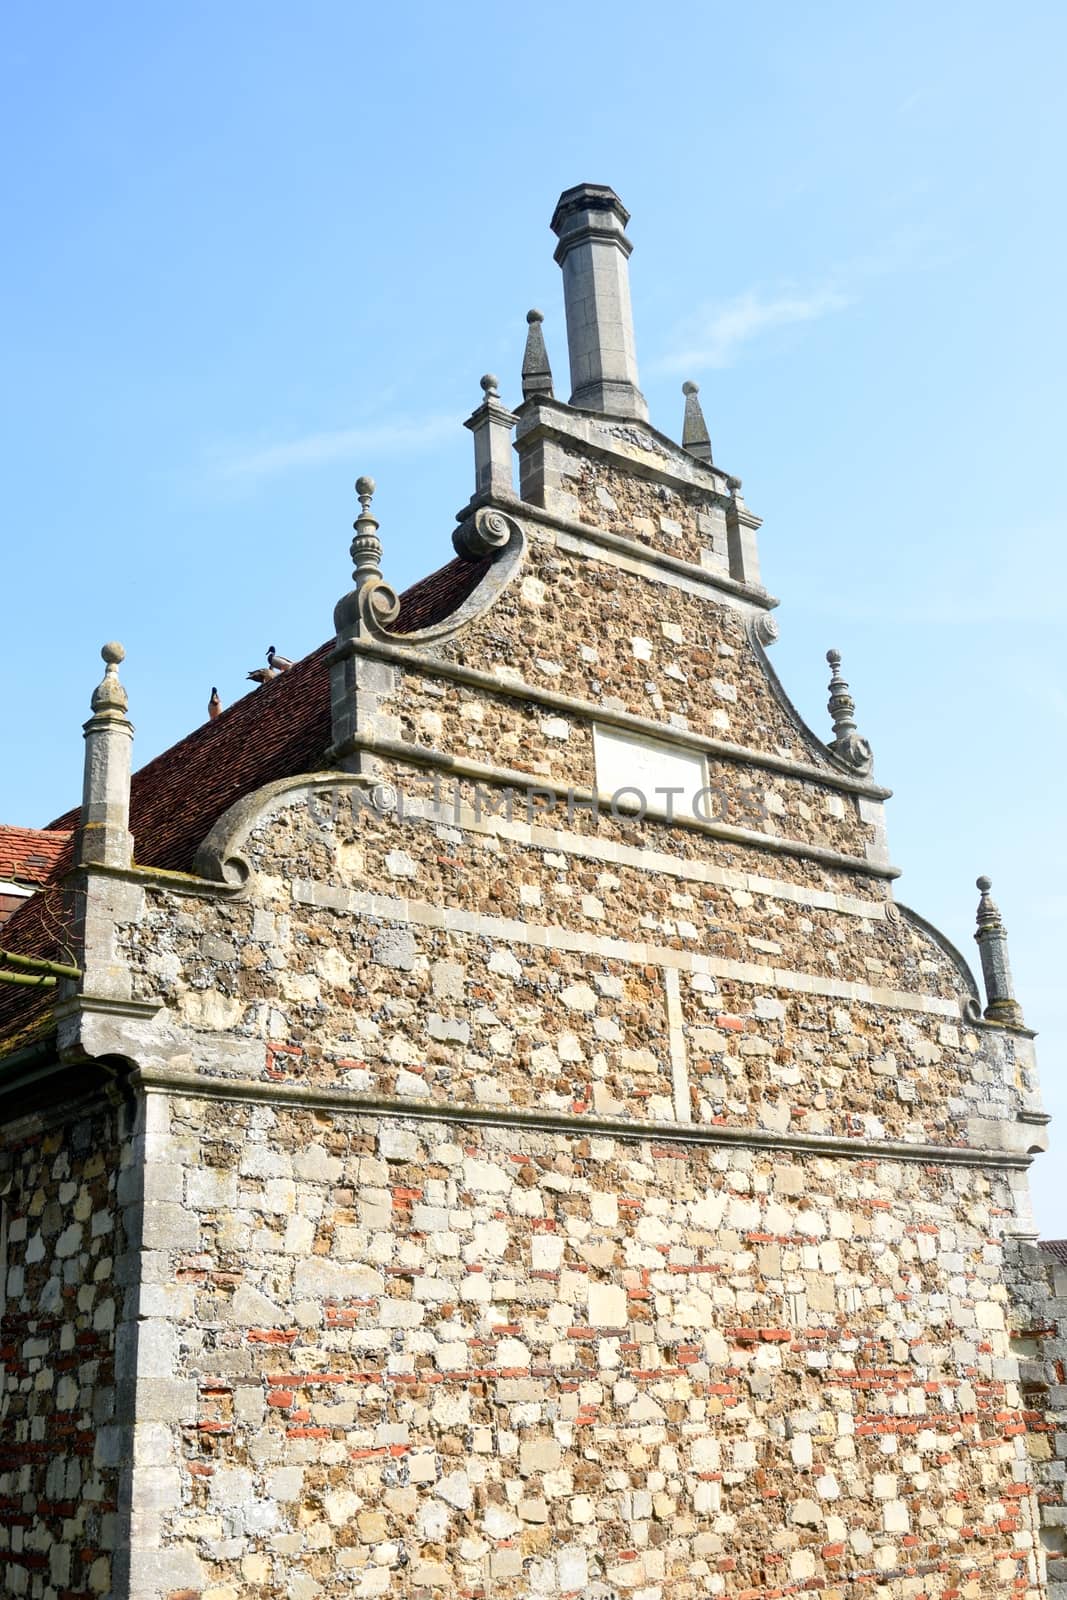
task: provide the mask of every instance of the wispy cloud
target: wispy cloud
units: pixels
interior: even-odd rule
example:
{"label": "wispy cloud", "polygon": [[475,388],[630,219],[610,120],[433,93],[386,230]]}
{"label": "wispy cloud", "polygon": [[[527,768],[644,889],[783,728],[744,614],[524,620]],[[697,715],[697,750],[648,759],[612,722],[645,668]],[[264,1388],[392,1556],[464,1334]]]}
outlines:
{"label": "wispy cloud", "polygon": [[234,484],[251,485],[266,478],[327,463],[346,460],[360,466],[363,459],[431,445],[456,432],[459,425],[454,416],[436,415],[420,418],[391,420],[344,429],[319,432],[255,447],[237,446],[218,449],[211,456],[214,477]]}
{"label": "wispy cloud", "polygon": [[731,366],[744,346],[777,328],[816,321],[839,312],[860,300],[870,281],[904,271],[935,266],[946,261],[945,241],[928,229],[904,229],[874,250],[828,270],[818,282],[804,286],[788,279],[774,287],[753,286],[729,299],[704,306],[679,326],[668,350],[653,366],[662,374],[690,374],[701,369]]}
{"label": "wispy cloud", "polygon": [[807,292],[788,290],[770,294],[750,289],[719,306],[709,307],[681,331],[677,347],[656,364],[664,372],[678,373],[704,367],[721,368],[731,365],[739,347],[771,329],[791,324],[812,321],[842,309],[856,297],[839,286],[828,284]]}

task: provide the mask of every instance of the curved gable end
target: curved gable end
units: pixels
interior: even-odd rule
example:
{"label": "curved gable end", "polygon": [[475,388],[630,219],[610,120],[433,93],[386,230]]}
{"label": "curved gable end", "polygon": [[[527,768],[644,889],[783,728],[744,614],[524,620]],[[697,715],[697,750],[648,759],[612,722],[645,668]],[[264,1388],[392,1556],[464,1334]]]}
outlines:
{"label": "curved gable end", "polygon": [[1011,977],[1006,927],[984,877],[975,918],[981,992],[963,955],[897,898],[881,788],[838,654],[831,652],[826,740],[803,725],[768,660],[777,629],[740,480],[717,464],[696,383],[684,385],[679,441],[651,424],[640,381],[628,279],[628,213],[611,188],[583,183],[563,193],[552,219],[564,288],[570,399],[556,395],[551,331],[533,310],[513,410],[488,373],[470,418],[475,474],[445,566],[397,596],[371,478],[358,478],[351,584],[336,602],[331,639],[293,664],[273,657],[257,688],[132,775],[133,728],[114,641],[89,704],[83,802],[44,831],[0,829],[0,862],[19,903],[0,934],[0,1233],[5,1254],[0,1492],[15,1519],[5,1554],[17,1593],[110,1593],[123,1600],[406,1597],[410,1600],[771,1600],[809,1590],[907,1600],[1044,1600],[1043,1558],[1064,1527],[1062,1474],[1049,1441],[1062,1431],[1059,1264],[1034,1249],[1026,1170],[1046,1141],[1032,1042]]}

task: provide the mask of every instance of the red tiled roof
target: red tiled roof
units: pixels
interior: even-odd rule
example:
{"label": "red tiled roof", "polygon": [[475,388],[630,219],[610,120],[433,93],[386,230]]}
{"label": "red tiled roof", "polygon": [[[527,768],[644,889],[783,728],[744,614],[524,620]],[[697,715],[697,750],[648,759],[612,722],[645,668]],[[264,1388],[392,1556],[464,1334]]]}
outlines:
{"label": "red tiled roof", "polygon": [[449,616],[468,598],[493,564],[496,555],[488,555],[476,561],[458,557],[413,585],[400,596],[400,611],[390,631],[400,634],[406,634],[431,626]]}
{"label": "red tiled roof", "polygon": [[[217,818],[238,800],[277,779],[324,768],[331,734],[328,658],[335,645],[332,639],[270,682],[256,688],[135,773],[131,781],[130,823],[137,865],[189,871],[195,852]],[[37,880],[43,887],[15,911],[3,929],[3,946],[23,954],[72,957],[67,943],[66,916],[59,882],[73,864],[73,831],[79,822],[80,806],[51,822],[47,831],[4,830],[56,841],[48,871]],[[458,557],[405,592],[392,631],[402,635],[428,627],[450,615],[470,595],[493,561],[491,556],[475,562]],[[23,1038],[45,1030],[51,991],[0,984],[0,1038]]]}
{"label": "red tiled roof", "polygon": [[1067,1239],[1039,1241],[1039,1248],[1051,1256],[1059,1263],[1067,1265]]}
{"label": "red tiled roof", "polygon": [[24,885],[42,886],[49,880],[69,838],[68,833],[56,829],[42,830],[0,825],[0,879]]}
{"label": "red tiled roof", "polygon": [[[239,798],[270,781],[323,766],[331,731],[327,658],[333,648],[332,640],[268,683],[259,686],[136,772],[131,780],[130,827],[134,840],[134,859],[141,865],[189,871],[196,849],[215,819]],[[49,826],[69,830],[77,826],[80,806]]]}

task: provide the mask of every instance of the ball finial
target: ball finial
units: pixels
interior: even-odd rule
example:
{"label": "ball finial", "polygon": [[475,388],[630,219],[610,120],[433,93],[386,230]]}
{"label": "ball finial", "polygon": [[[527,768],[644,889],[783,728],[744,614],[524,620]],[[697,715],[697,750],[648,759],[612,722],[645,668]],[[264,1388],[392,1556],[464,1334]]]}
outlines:
{"label": "ball finial", "polygon": [[487,396],[498,394],[498,380],[495,375],[487,373],[480,378],[480,386]]}
{"label": "ball finial", "polygon": [[837,668],[841,662],[841,652],[835,649],[827,650],[826,659],[832,668]]}
{"label": "ball finial", "polygon": [[369,498],[373,496],[376,490],[376,485],[375,481],[372,477],[364,475],[359,477],[356,482],[355,486],[357,494],[361,499],[365,496]]}
{"label": "ball finial", "polygon": [[544,314],[539,310],[535,308],[527,311],[527,320],[528,324],[543,323],[544,319]]}
{"label": "ball finial", "polygon": [[102,646],[100,654],[106,665],[103,679],[93,692],[90,702],[94,714],[100,714],[116,712],[124,714],[128,706],[127,693],[119,678],[118,669],[126,654],[124,647],[116,641],[109,641]]}
{"label": "ball finial", "polygon": [[686,380],[682,386],[682,391],[685,396],[696,395],[700,392],[698,384],[690,380]]}
{"label": "ball finial", "polygon": [[986,894],[991,888],[991,880],[988,876],[982,875],[977,878],[976,885],[982,894]]}

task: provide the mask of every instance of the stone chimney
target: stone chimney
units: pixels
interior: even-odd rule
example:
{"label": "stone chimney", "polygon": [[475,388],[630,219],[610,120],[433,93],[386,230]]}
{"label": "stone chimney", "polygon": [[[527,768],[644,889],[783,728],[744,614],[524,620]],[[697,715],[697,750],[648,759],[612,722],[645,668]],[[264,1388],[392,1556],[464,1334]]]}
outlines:
{"label": "stone chimney", "polygon": [[572,389],[571,406],[619,417],[648,420],[647,404],[639,389],[627,263],[633,247],[623,231],[630,215],[610,187],[584,183],[562,193],[550,223],[559,240],[554,259],[562,267]]}

